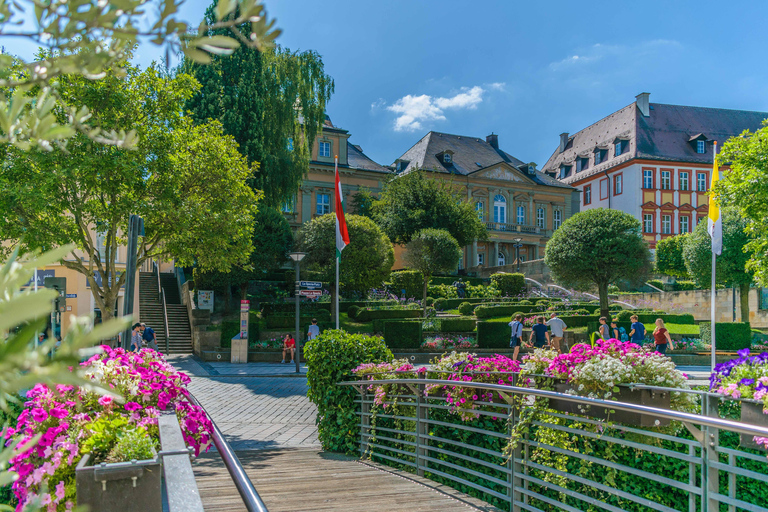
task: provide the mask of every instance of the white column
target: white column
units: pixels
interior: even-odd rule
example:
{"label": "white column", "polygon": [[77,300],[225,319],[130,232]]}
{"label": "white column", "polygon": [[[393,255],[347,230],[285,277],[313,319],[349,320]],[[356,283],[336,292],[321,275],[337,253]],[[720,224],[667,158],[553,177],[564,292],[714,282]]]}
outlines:
{"label": "white column", "polygon": [[679,211],[675,209],[673,220],[673,225],[671,231],[674,234],[679,234]]}
{"label": "white column", "polygon": [[493,253],[491,257],[492,266],[498,266],[498,258],[499,242],[494,240],[493,245]]}
{"label": "white column", "polygon": [[655,232],[657,233],[661,233],[661,210],[657,208],[655,218],[656,216],[656,227]]}
{"label": "white column", "polygon": [[471,260],[467,266],[468,267],[472,267],[477,266],[478,245],[476,240],[472,242],[471,255]]}

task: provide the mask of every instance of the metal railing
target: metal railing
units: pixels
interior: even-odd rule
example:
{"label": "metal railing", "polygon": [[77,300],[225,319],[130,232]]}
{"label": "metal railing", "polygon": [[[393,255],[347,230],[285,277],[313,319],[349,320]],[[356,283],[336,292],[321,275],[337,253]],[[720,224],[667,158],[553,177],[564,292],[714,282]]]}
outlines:
{"label": "metal railing", "polygon": [[[578,510],[589,509],[615,511],[629,510],[688,511],[745,510],[767,512],[765,497],[759,492],[768,482],[768,461],[763,453],[739,449],[737,433],[768,438],[768,428],[718,417],[718,398],[707,392],[700,393],[703,415],[647,406],[559,393],[553,391],[485,383],[421,378],[341,382],[359,390],[360,451],[377,461],[410,468],[418,474],[471,492],[490,502],[513,511]],[[650,429],[601,421],[596,418],[541,409],[508,458],[502,448],[532,402],[531,397],[569,402],[606,411],[624,411],[682,423],[688,432]],[[425,385],[471,388],[496,394],[503,403],[475,402],[481,407],[467,412],[477,415],[478,422],[464,422],[448,412],[452,408],[443,397],[425,396]],[[370,386],[399,385],[384,402],[389,408],[376,407]],[[620,449],[633,452],[632,461],[616,457]],[[653,491],[638,490],[637,482],[647,482]],[[579,443],[592,442],[592,450],[579,450]],[[495,419],[495,429],[487,427],[491,418]],[[538,431],[552,434],[538,437]]]}
{"label": "metal railing", "polygon": [[[263,502],[234,451],[226,440],[218,427],[210,416],[206,413],[211,422],[213,427],[212,436],[212,441],[231,477],[243,501],[248,512],[269,512],[266,506]],[[189,400],[195,405],[206,411],[196,398],[190,392]]]}
{"label": "metal railing", "polygon": [[167,355],[169,352],[169,330],[167,310],[167,304],[166,299],[165,292],[163,289],[161,293],[161,299],[163,308],[165,331],[165,349]]}
{"label": "metal railing", "polygon": [[545,230],[536,226],[523,225],[510,223],[485,221],[486,229],[493,231],[508,232],[516,232],[534,234],[538,234]]}
{"label": "metal railing", "polygon": [[155,274],[156,274],[158,290],[158,301],[162,300],[161,294],[162,290],[160,277],[159,266],[157,262],[153,262]]}

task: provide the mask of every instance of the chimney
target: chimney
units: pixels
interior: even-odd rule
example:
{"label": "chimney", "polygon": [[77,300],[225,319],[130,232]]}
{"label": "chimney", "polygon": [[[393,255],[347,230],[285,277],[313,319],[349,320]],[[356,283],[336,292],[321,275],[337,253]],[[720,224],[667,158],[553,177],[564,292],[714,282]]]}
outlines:
{"label": "chimney", "polygon": [[564,152],[569,138],[569,132],[565,132],[560,134],[560,140],[559,151],[560,153]]}
{"label": "chimney", "polygon": [[649,117],[650,113],[650,106],[649,99],[650,93],[645,92],[636,96],[636,101],[637,107],[640,111],[644,117]]}
{"label": "chimney", "polygon": [[486,136],[486,142],[490,145],[495,149],[498,150],[499,148],[498,139],[498,135],[496,134],[491,133],[490,135]]}

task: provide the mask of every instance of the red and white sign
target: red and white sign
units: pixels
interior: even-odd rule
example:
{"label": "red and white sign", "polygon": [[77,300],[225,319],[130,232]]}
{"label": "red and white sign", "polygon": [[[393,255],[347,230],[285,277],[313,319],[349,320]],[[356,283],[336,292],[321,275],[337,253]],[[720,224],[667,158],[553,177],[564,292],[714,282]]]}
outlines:
{"label": "red and white sign", "polygon": [[320,290],[300,290],[300,295],[305,297],[312,298],[318,298],[322,295],[322,291]]}
{"label": "red and white sign", "polygon": [[250,304],[248,300],[241,300],[241,316],[240,337],[241,341],[243,339],[248,340],[249,320],[249,314]]}

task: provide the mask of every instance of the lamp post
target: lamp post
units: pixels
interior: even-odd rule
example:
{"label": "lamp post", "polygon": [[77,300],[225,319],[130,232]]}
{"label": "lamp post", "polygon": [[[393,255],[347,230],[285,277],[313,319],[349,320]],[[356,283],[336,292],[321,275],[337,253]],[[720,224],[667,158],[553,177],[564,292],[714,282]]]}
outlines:
{"label": "lamp post", "polygon": [[300,261],[307,255],[302,252],[293,252],[288,255],[295,262],[295,355],[294,359],[296,367],[296,373],[300,373],[300,292]]}
{"label": "lamp post", "polygon": [[517,263],[517,271],[519,274],[520,270],[520,250],[523,246],[522,242],[522,238],[513,238],[514,243],[513,246],[515,249],[515,255]]}

